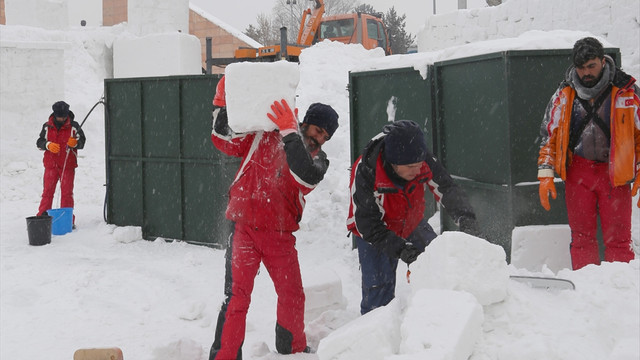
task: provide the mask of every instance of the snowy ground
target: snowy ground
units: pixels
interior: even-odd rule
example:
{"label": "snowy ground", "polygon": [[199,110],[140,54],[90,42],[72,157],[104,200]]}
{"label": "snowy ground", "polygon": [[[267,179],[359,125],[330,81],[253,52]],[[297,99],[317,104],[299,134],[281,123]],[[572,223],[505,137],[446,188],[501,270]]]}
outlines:
{"label": "snowy ground", "polygon": [[[25,218],[35,214],[41,193],[42,155],[34,146],[39,130],[51,110],[47,106],[8,113],[0,103],[0,172],[0,358],[8,359],[70,359],[77,348],[115,346],[122,347],[126,359],[147,360],[206,359],[213,336],[216,316],[222,299],[224,251],[179,242],[143,241],[137,228],[118,228],[104,223],[102,213],[104,194],[104,127],[101,107],[89,117],[84,127],[88,143],[80,155],[75,191],[78,230],[63,236],[54,236],[50,245],[39,247],[28,246]],[[495,360],[638,359],[640,354],[639,260],[626,264],[605,264],[576,271],[562,270],[556,275],[574,281],[576,291],[546,291],[507,281],[503,300],[482,306],[483,318],[477,343],[472,343],[471,360]],[[359,314],[360,277],[356,252],[352,251],[345,227],[348,174],[348,71],[371,61],[382,67],[381,61],[413,62],[399,56],[383,60],[379,52],[335,44],[321,44],[302,53],[298,105],[301,111],[316,101],[332,104],[340,115],[340,127],[325,149],[332,164],[324,181],[309,195],[301,230],[296,234],[304,281],[335,273],[341,282],[344,307],[328,311],[307,322],[308,342],[316,349],[333,331],[355,320],[363,321]],[[92,34],[58,32],[54,35],[35,30],[2,26],[2,37],[29,39],[61,36],[72,43],[71,59],[66,71],[66,98],[80,121],[102,94],[101,67],[85,59],[96,59],[96,45],[86,39]],[[299,354],[283,357],[274,354],[275,294],[266,270],[257,276],[244,347],[245,359],[319,359],[318,354]],[[433,297],[431,303],[418,296],[414,288],[421,272],[415,271],[410,285],[404,279],[406,267],[399,265],[397,305],[388,308],[399,316],[408,313],[420,315],[419,307],[411,306],[422,302],[426,313],[447,308],[447,300]],[[369,346],[370,356],[391,359],[425,359],[424,355],[410,352],[411,334],[420,334],[428,324],[406,321],[398,341],[405,345],[397,353],[391,344],[375,343]],[[438,259],[447,269],[443,288],[457,283],[454,275],[464,273],[465,263],[449,248],[437,248],[419,260]],[[374,318],[356,337],[366,337],[370,331],[389,325]],[[640,216],[634,205],[634,238],[640,242]],[[444,334],[468,345],[471,337],[452,332]],[[534,274],[505,264],[510,274]],[[440,59],[441,54],[423,55],[427,59]],[[109,35],[102,30],[99,37],[109,41]],[[464,239],[465,235],[453,233],[452,239]],[[549,269],[541,273],[555,276]],[[356,341],[353,332],[347,337]]]}

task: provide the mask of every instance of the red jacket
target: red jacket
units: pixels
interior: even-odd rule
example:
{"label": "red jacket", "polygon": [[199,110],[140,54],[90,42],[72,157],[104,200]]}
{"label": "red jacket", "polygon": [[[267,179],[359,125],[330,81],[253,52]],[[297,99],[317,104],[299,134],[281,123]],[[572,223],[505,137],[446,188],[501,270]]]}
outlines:
{"label": "red jacket", "polygon": [[[473,224],[474,232],[477,226],[474,213],[464,192],[455,183],[444,167],[429,152],[421,168],[421,173],[413,180],[400,185],[394,184],[385,167],[382,154],[384,150],[383,133],[372,139],[352,167],[350,185],[351,199],[346,229],[388,254],[397,256],[406,240],[416,229],[424,217],[425,205],[425,195],[427,188],[432,193],[436,201],[442,206],[455,222],[461,226],[461,230],[473,234],[473,230],[465,226]],[[466,222],[465,218],[473,223]]]}
{"label": "red jacket", "polygon": [[[43,164],[45,168],[64,168],[68,169],[77,167],[77,150],[83,148],[86,140],[83,132],[79,124],[74,121],[74,114],[70,111],[66,120],[59,128],[52,113],[48,120],[43,126],[36,144],[39,149],[44,150]],[[47,143],[50,142],[60,144],[60,150],[57,154],[47,150]],[[76,148],[67,147],[67,143],[70,137],[75,137],[78,141]],[[69,151],[67,155],[67,148]]]}
{"label": "red jacket", "polygon": [[323,177],[328,167],[325,153],[321,151],[312,158],[305,148],[300,135],[296,132],[283,137],[276,131],[267,132],[261,131],[243,134],[234,134],[226,124],[226,110],[217,107],[214,111],[214,119],[219,125],[222,121],[224,126],[214,126],[211,138],[214,145],[221,151],[228,155],[242,158],[242,162],[229,191],[229,201],[225,216],[232,221],[245,224],[258,229],[288,231],[292,232],[298,230],[305,203],[304,196],[314,189]]}

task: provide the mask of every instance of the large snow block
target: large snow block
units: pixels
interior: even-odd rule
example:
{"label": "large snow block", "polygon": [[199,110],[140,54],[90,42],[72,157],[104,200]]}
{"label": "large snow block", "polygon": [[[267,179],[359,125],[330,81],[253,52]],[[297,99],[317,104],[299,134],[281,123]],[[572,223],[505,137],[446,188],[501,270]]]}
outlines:
{"label": "large snow block", "polygon": [[38,27],[50,30],[59,30],[68,28],[68,6],[67,1],[35,0],[20,0],[12,1],[8,0],[3,2],[5,7],[6,19],[6,25],[20,25]]}
{"label": "large snow block", "polygon": [[201,60],[201,47],[199,39],[194,36],[182,33],[165,33],[146,36],[139,38],[120,38],[114,41],[113,48],[114,78],[167,76],[174,75],[194,75],[202,73]]}
{"label": "large snow block", "polygon": [[384,360],[387,356],[398,353],[400,341],[400,327],[401,311],[398,300],[393,300],[386,306],[378,308],[337,329],[320,341],[317,352],[318,360],[351,360],[355,359]]}
{"label": "large snow block", "polygon": [[72,45],[68,42],[0,41],[0,97],[0,103],[3,111],[11,111],[22,113],[29,109],[46,109],[50,111],[51,104],[65,97],[65,51]]}
{"label": "large snow block", "polygon": [[460,232],[445,232],[433,240],[426,250],[411,267],[411,283],[414,293],[421,289],[439,289],[462,290],[473,294],[481,305],[488,305],[504,300],[507,294],[509,275],[508,267],[504,250],[501,246],[492,244],[485,240]]}
{"label": "large snow block", "polygon": [[533,225],[513,228],[512,237],[511,264],[516,267],[530,270],[536,272],[541,271],[544,265],[557,274],[560,269],[571,268],[571,261],[569,247],[571,240],[571,231],[568,225]]}
{"label": "large snow block", "polygon": [[300,77],[298,64],[285,61],[279,61],[272,63],[254,63],[250,62],[234,63],[227,66],[225,70],[225,86],[227,110],[230,128],[236,132],[245,132],[265,130],[270,132],[278,127],[267,117],[267,113],[272,113],[271,106],[275,101],[286,100],[293,111],[295,107],[295,93]]}
{"label": "large snow block", "polygon": [[402,341],[400,347],[400,354],[417,354],[419,359],[466,360],[472,354],[475,344],[482,334],[482,326],[484,319],[482,307],[473,295],[462,291],[442,290],[431,290],[423,289],[415,293],[405,314],[401,327]]}
{"label": "large snow block", "polygon": [[346,308],[347,302],[342,292],[342,283],[340,278],[334,271],[324,268],[319,272],[317,268],[312,271],[306,271],[302,273],[304,287],[305,299],[305,322],[308,323],[319,317],[324,312],[330,310],[342,310]]}

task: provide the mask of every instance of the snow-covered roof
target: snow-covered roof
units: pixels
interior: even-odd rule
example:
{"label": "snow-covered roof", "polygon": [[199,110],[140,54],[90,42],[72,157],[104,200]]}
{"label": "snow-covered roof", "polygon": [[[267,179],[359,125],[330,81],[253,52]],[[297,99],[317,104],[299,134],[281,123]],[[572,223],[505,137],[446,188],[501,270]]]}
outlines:
{"label": "snow-covered roof", "polygon": [[189,8],[201,16],[205,18],[246,43],[250,46],[257,48],[264,46],[243,33],[239,30],[217,18],[191,2],[189,2]]}

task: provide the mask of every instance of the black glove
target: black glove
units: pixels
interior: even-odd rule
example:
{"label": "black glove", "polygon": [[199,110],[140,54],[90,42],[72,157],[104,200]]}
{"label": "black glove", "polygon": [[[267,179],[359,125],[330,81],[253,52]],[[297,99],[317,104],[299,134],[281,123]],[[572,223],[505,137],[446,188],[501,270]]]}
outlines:
{"label": "black glove", "polygon": [[400,259],[409,265],[410,264],[415,261],[422,251],[416,248],[412,243],[408,242],[406,242],[400,254]]}
{"label": "black glove", "polygon": [[213,125],[215,132],[221,135],[225,136],[230,134],[231,130],[228,125],[228,119],[227,114],[226,107],[214,107],[213,116],[214,117],[213,121]]}
{"label": "black glove", "polygon": [[461,231],[474,236],[483,238],[483,236],[479,229],[477,222],[474,218],[464,216],[459,219],[458,224]]}

